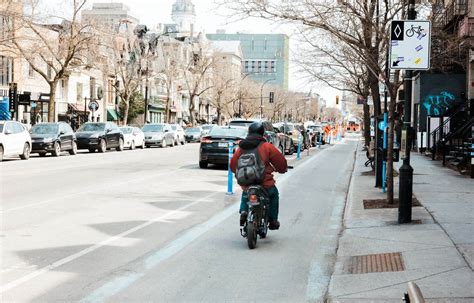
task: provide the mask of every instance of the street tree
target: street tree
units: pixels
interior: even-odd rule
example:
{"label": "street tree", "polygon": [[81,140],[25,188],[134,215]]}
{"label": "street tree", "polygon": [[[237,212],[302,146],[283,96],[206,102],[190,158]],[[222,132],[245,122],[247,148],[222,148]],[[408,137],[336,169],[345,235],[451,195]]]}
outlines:
{"label": "street tree", "polygon": [[48,121],[55,121],[56,117],[56,90],[60,81],[66,77],[73,69],[90,63],[89,48],[89,44],[93,38],[91,26],[80,21],[80,12],[86,4],[87,0],[68,0],[72,8],[69,16],[61,17],[62,22],[59,24],[52,24],[46,23],[52,16],[44,18],[37,9],[38,1],[30,0],[24,9],[26,11],[22,14],[13,15],[13,24],[22,24],[21,30],[13,29],[12,41],[13,50],[19,58],[25,59],[33,70],[37,73],[48,83],[50,99],[48,109]]}
{"label": "street tree", "polygon": [[189,110],[191,118],[191,124],[194,125],[197,119],[199,109],[200,97],[202,96],[212,88],[211,77],[214,66],[215,66],[216,58],[208,42],[203,39],[201,33],[196,40],[191,42],[191,55],[187,57],[187,62],[183,66],[183,74],[186,86],[190,96]]}
{"label": "street tree", "polygon": [[377,117],[382,112],[379,89],[379,82],[383,83],[387,89],[391,99],[389,118],[389,130],[387,171],[388,175],[387,198],[389,202],[393,202],[393,165],[392,161],[393,143],[393,130],[396,94],[399,85],[397,76],[392,83],[390,77],[385,77],[385,58],[388,48],[388,30],[391,22],[395,17],[400,16],[405,4],[399,1],[389,0],[380,1],[376,0],[360,0],[350,1],[340,0],[336,2],[330,1],[316,1],[298,0],[289,2],[281,0],[262,1],[258,0],[221,0],[222,3],[232,10],[233,15],[239,18],[255,17],[294,24],[298,26],[303,36],[308,32],[320,32],[354,50],[358,58],[363,62],[368,72],[368,83],[374,103],[374,113]]}

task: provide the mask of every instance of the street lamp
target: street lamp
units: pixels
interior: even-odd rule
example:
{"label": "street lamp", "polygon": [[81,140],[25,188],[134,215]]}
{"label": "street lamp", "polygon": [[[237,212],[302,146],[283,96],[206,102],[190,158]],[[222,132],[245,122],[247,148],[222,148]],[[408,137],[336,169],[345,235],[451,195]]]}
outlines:
{"label": "street lamp", "polygon": [[260,106],[260,119],[263,119],[263,89],[266,83],[268,83],[268,82],[276,80],[277,79],[269,79],[267,80],[263,83],[261,87]]}

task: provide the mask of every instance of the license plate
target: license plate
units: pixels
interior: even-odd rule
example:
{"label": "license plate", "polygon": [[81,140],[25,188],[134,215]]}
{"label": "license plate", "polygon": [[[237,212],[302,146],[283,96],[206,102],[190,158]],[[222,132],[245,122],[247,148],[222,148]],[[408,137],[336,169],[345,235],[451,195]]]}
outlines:
{"label": "license plate", "polygon": [[228,146],[228,143],[224,142],[225,143],[218,143],[218,147],[225,148],[229,147]]}

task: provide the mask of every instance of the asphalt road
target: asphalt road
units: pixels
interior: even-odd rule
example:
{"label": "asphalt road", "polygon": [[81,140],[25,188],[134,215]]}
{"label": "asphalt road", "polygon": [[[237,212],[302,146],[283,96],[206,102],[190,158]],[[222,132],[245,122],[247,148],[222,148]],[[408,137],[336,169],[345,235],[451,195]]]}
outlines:
{"label": "asphalt road", "polygon": [[203,170],[198,168],[198,144],[163,149],[151,149],[100,154],[82,153],[76,156],[33,158],[28,161],[7,161],[0,164],[1,232],[0,301],[5,302],[145,302],[194,302],[251,301],[294,302],[317,301],[324,297],[332,268],[341,218],[357,142],[350,138],[344,142],[323,150],[297,164],[294,170],[279,178],[281,230],[271,231],[266,239],[258,241],[257,249],[250,251],[239,232],[237,215],[239,191],[233,196],[226,195],[227,171],[214,168]]}

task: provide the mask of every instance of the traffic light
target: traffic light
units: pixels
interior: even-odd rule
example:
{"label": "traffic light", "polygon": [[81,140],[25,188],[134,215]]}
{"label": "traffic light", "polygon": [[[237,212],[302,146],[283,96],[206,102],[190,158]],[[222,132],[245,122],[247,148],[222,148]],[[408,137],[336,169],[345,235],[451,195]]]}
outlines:
{"label": "traffic light", "polygon": [[270,92],[269,95],[269,103],[274,103],[274,92]]}
{"label": "traffic light", "polygon": [[339,97],[337,94],[336,99],[336,105],[340,104],[339,103]]}

